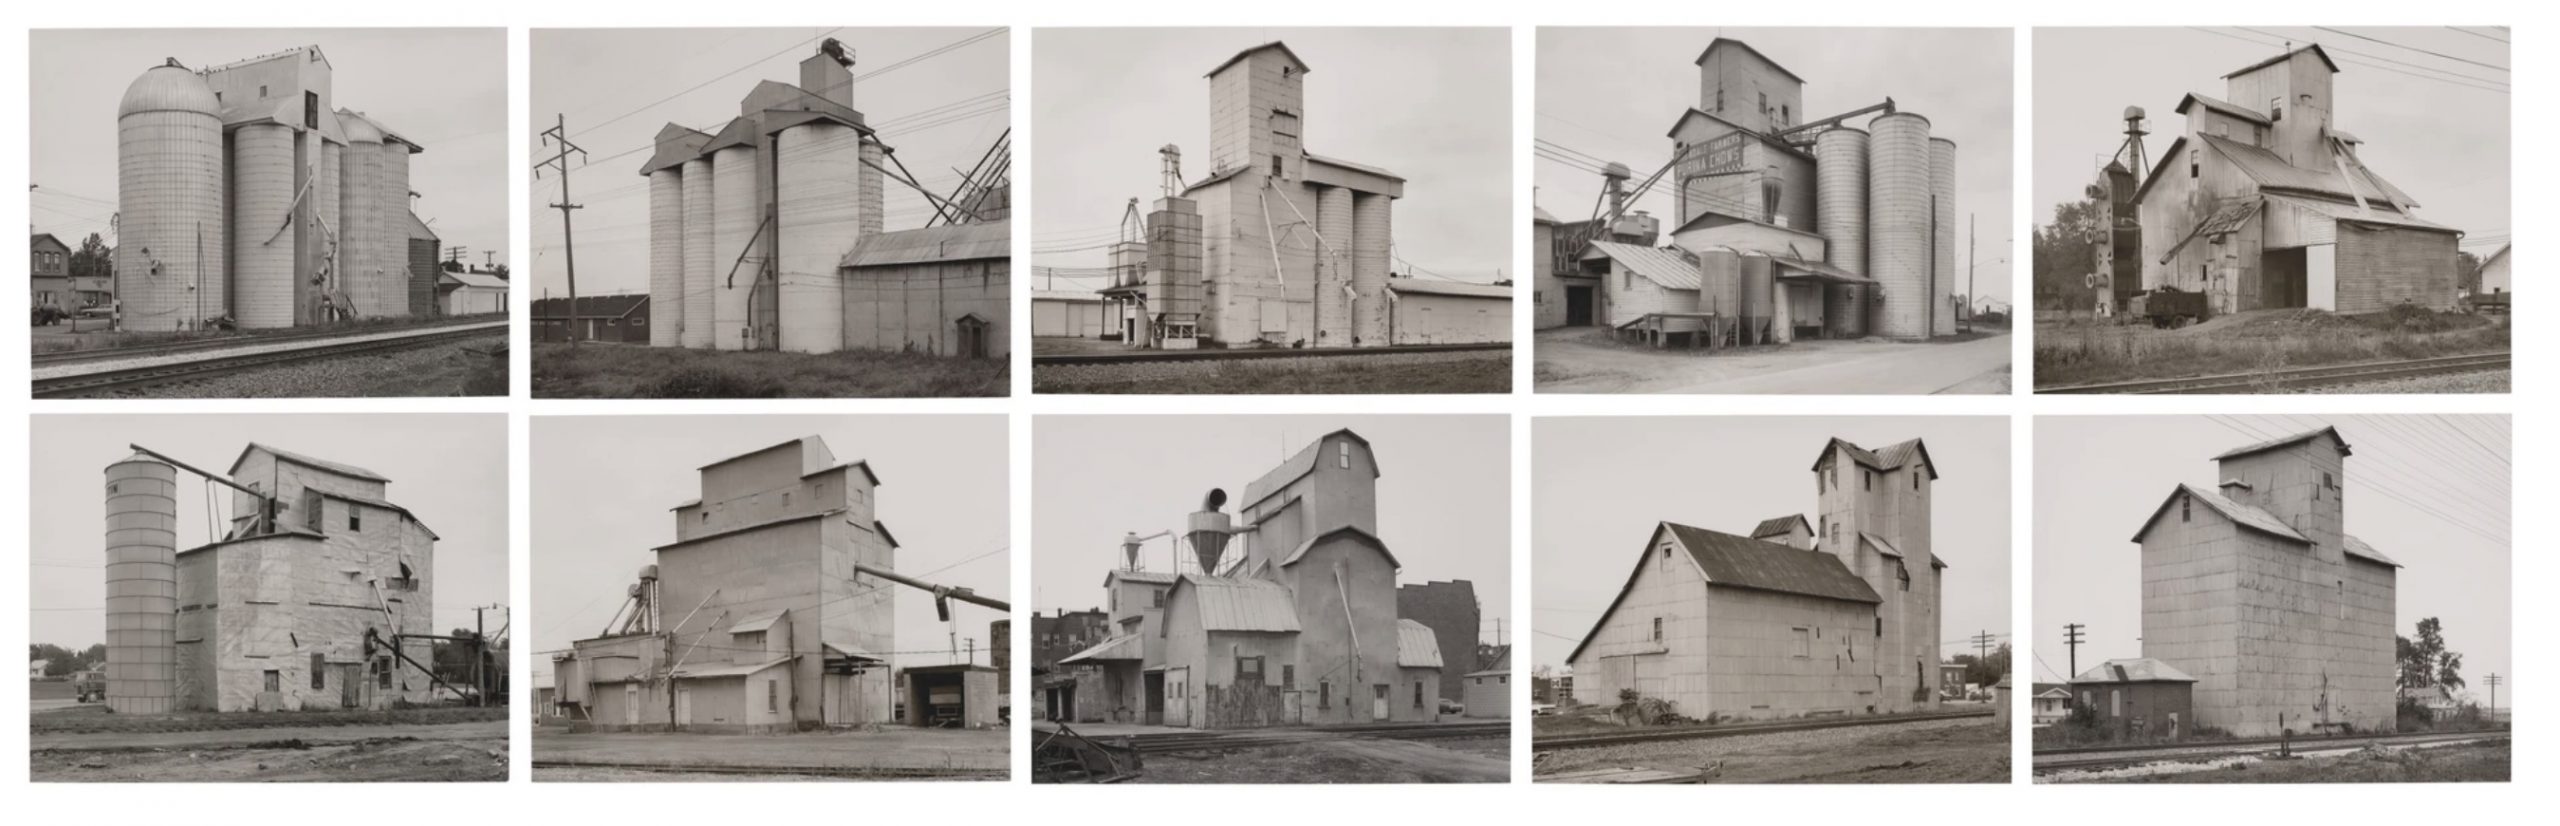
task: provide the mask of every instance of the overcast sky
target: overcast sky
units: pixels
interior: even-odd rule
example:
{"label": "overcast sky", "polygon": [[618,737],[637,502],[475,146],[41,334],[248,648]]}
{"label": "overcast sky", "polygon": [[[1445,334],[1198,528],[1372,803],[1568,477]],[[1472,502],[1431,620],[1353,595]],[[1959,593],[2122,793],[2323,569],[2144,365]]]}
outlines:
{"label": "overcast sky", "polygon": [[[1923,114],[1932,122],[1932,134],[1958,143],[1957,220],[1978,222],[1978,292],[1988,298],[2009,299],[2013,110],[2012,35],[2009,29],[1909,28],[1607,28],[1541,27],[1538,32],[1536,137],[1579,161],[1585,156],[1627,164],[1640,182],[1672,159],[1671,127],[1689,108],[1700,108],[1700,70],[1693,62],[1716,36],[1741,40],[1806,81],[1801,121],[1810,121],[1894,99],[1898,110]],[[1589,219],[1602,182],[1597,174],[1543,157],[1535,162],[1538,205],[1562,221]],[[1637,204],[1662,219],[1667,239],[1676,211],[1669,176]],[[1958,225],[1956,271],[1964,272],[1969,260],[1964,225]],[[1866,129],[1872,115],[1851,120],[1850,125]]]}
{"label": "overcast sky", "polygon": [[[433,585],[435,633],[473,626],[473,607],[509,602],[507,424],[500,414],[122,415],[86,413],[32,416],[31,643],[52,643],[76,650],[104,640],[104,468],[133,454],[136,443],[210,472],[225,472],[250,442],[363,468],[390,479],[387,495],[438,534]],[[211,542],[205,490],[212,486],[218,493],[214,522],[228,524],[231,492],[181,470],[177,488],[177,544],[181,551]],[[488,628],[493,634],[508,620],[505,610],[488,612]]]}
{"label": "overcast sky", "polygon": [[[1229,492],[1231,513],[1246,486],[1322,435],[1347,427],[1370,441],[1380,468],[1377,494],[1380,537],[1402,565],[1398,583],[1470,580],[1481,608],[1482,642],[1493,642],[1498,621],[1506,642],[1518,639],[1510,619],[1509,423],[1507,417],[1438,415],[1318,416],[1044,416],[1034,419],[1033,606],[1044,613],[1105,607],[1103,577],[1119,565],[1122,536],[1180,529],[1211,487]],[[1174,571],[1173,543],[1158,538],[1142,546],[1147,570]]]}
{"label": "overcast sky", "polygon": [[1966,639],[1985,630],[2007,643],[2010,631],[2010,443],[2006,417],[1617,417],[1542,418],[1535,421],[1532,571],[1535,663],[1560,668],[1625,584],[1657,522],[1668,521],[1745,536],[1762,520],[1796,513],[1818,522],[1816,480],[1810,468],[1833,436],[1871,449],[1914,438],[1924,439],[1940,476],[1933,489],[1933,552],[1948,565],[1942,596],[1941,658],[1973,651]]}
{"label": "overcast sky", "polygon": [[2231,449],[2324,426],[2336,426],[2352,448],[2345,472],[2345,529],[2404,565],[2397,577],[2397,633],[2411,635],[2419,618],[2440,617],[2449,647],[2465,655],[2463,673],[2475,693],[2485,693],[2485,674],[2511,675],[2509,425],[2505,416],[2283,416],[2040,417],[2035,421],[2034,618],[2035,680],[2052,682],[2071,668],[2062,639],[2065,622],[2087,625],[2076,663],[2084,670],[2106,659],[2140,657],[2140,546],[2130,539],[2180,482],[2210,489],[2219,482],[2212,457]]}
{"label": "overcast sky", "polygon": [[[2297,48],[2316,41],[2342,66],[2333,78],[2334,124],[2364,141],[2358,153],[2369,167],[2420,203],[2419,216],[2466,231],[2463,248],[2484,256],[2503,242],[2510,231],[2510,96],[2481,87],[2505,87],[2506,72],[2308,27],[2035,29],[2033,223],[2050,223],[2055,205],[2083,198],[2083,190],[2123,141],[2123,108],[2140,105],[2149,117],[2148,156],[2152,165],[2186,127],[2175,107],[2188,92],[2224,99],[2227,73],[2282,53],[2287,39]],[[2353,27],[2345,31],[2497,66],[2509,64],[2508,45],[2445,28]],[[2132,72],[2109,56],[2138,56],[2149,65]],[[2450,73],[2481,80],[2451,80]]]}
{"label": "overcast sky", "polygon": [[[1033,122],[1037,168],[1033,264],[1044,267],[1104,267],[1129,199],[1139,197],[1142,213],[1161,195],[1158,150],[1168,142],[1182,148],[1185,181],[1196,182],[1210,175],[1208,72],[1244,49],[1280,39],[1307,64],[1303,146],[1313,154],[1387,169],[1407,180],[1393,211],[1394,254],[1403,261],[1449,278],[1488,284],[1513,267],[1510,32],[1500,28],[1047,28],[1033,35]],[[1035,271],[1035,288],[1106,287],[1107,276],[1053,282]]]}
{"label": "overcast sky", "polygon": [[[1002,415],[863,416],[694,415],[658,416],[532,417],[530,434],[532,638],[535,674],[548,674],[550,652],[598,635],[621,606],[641,566],[656,562],[650,549],[675,542],[673,507],[699,497],[699,467],[810,435],[820,436],[840,463],[866,459],[879,479],[875,515],[901,543],[894,562],[900,573],[1005,599],[1009,596],[1007,429]],[[900,587],[894,591],[897,653],[891,657],[898,666],[946,664],[952,635],[976,639],[976,662],[988,664],[989,623],[1003,617],[990,609],[954,602],[953,625],[937,620],[930,595]]]}
{"label": "overcast sky", "polygon": [[469,262],[483,263],[483,251],[496,251],[495,262],[510,261],[508,199],[506,35],[501,28],[416,29],[182,29],[34,30],[29,37],[31,70],[42,82],[30,84],[32,216],[35,231],[53,233],[75,249],[90,232],[106,234],[108,221],[118,208],[117,110],[125,89],[143,72],[173,57],[189,68],[227,64],[300,46],[317,45],[330,62],[335,106],[364,113],[425,147],[410,159],[414,211],[436,232],[445,248],[467,247]]}
{"label": "overcast sky", "polygon": [[[565,116],[569,138],[588,152],[584,166],[571,169],[571,200],[585,207],[574,214],[581,295],[647,291],[649,189],[640,168],[651,157],[657,132],[670,122],[713,133],[740,114],[740,102],[761,80],[798,84],[798,66],[829,36],[845,42],[856,58],[854,104],[923,184],[945,194],[1006,130],[1009,118],[1009,34],[1000,28],[790,28],[534,29],[531,38],[529,158],[549,158],[558,148],[544,146],[538,134]],[[533,290],[565,295],[567,284],[560,212],[547,207],[559,200],[559,180],[547,172],[529,187]],[[933,215],[928,201],[907,186],[888,181],[883,199],[887,230],[916,229]]]}

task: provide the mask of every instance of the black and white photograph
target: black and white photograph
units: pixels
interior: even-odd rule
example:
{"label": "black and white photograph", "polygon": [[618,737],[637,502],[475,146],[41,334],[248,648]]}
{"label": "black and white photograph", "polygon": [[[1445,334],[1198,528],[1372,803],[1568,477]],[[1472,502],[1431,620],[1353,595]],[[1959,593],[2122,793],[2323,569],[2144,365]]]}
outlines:
{"label": "black and white photograph", "polygon": [[2006,417],[1735,417],[1539,417],[1534,426],[1532,742],[1536,782],[1588,784],[1826,783],[1930,784],[2011,782],[2010,427]]}
{"label": "black and white photograph", "polygon": [[2507,393],[2510,387],[2511,230],[2510,47],[2498,29],[2441,27],[2228,26],[2177,28],[2044,28],[2034,32],[2034,378],[2037,393]]}
{"label": "black and white photograph", "polygon": [[1509,419],[1488,415],[1254,416],[1218,415],[1041,416],[1034,420],[1032,658],[1029,664],[1033,783],[1284,784],[1507,783],[1511,776],[1512,652]]}
{"label": "black and white photograph", "polygon": [[2194,416],[2042,416],[2035,420],[2033,772],[2036,783],[2437,783],[2510,781],[2512,689],[2510,419],[2502,415],[2216,415]]}
{"label": "black and white photograph", "polygon": [[503,782],[509,778],[512,613],[509,598],[507,421],[498,414],[135,414],[32,416],[29,721],[31,777],[36,782],[264,783]]}
{"label": "black and white photograph", "polygon": [[1008,442],[1003,416],[880,416],[685,415],[531,418],[533,779],[539,782],[1003,781],[1009,774],[1010,687],[1004,676],[1010,644]]}
{"label": "black and white photograph", "polygon": [[506,33],[504,29],[225,29],[40,29],[29,32],[30,119],[31,388],[34,398],[251,398],[505,396],[508,392],[507,338],[512,244],[509,232]]}
{"label": "black and white photograph", "polygon": [[533,395],[537,398],[1001,397],[1010,393],[1011,215],[1010,37],[1007,28],[535,29],[531,34],[532,185]]}
{"label": "black and white photograph", "polygon": [[1511,38],[1507,28],[1044,28],[1033,35],[1038,171],[1032,253],[1033,391],[1046,394],[1494,394],[1510,392],[1513,319]]}
{"label": "black and white photograph", "polygon": [[2012,31],[2004,28],[1615,28],[1539,27],[1532,228],[1536,391],[1543,393],[1826,394],[2007,394],[2010,382]]}

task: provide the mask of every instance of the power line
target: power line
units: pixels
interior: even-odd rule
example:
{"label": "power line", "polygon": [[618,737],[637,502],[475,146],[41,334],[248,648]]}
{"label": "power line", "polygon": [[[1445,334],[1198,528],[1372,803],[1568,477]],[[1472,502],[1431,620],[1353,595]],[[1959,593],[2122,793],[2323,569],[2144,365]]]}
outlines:
{"label": "power line", "polygon": [[[2469,75],[2446,69],[2418,64],[2365,52],[2359,52],[2333,45],[2319,44],[2315,41],[2313,45],[2321,45],[2324,50],[2378,60],[2402,67],[2436,73],[2459,79],[2503,86],[2509,85],[2506,81]],[[2272,32],[2244,26],[2234,26],[2238,29],[2291,42],[2291,37],[2279,32]]]}
{"label": "power line", "polygon": [[2312,28],[2415,52],[2426,54],[2445,59],[2484,67],[2503,72],[2511,71],[2506,67],[2399,43],[2392,41],[2325,26],[2313,26]]}
{"label": "power line", "polygon": [[[2508,94],[2510,90],[2451,80],[2445,78],[2420,74],[2377,64],[2342,59],[2340,62],[2372,68],[2418,79],[2432,81],[2460,87],[2503,94]],[[2202,27],[2189,27],[2194,31],[2235,40],[2260,46],[2281,48],[2281,44],[2269,42]],[[2362,54],[2339,49],[2344,54]],[[2282,39],[2283,35],[2271,35]],[[2460,78],[2468,76],[2453,75]]]}
{"label": "power line", "polygon": [[2510,43],[2510,40],[2459,27],[2450,26],[2446,26],[2447,29],[2504,44]]}
{"label": "power line", "polygon": [[693,86],[601,121],[582,131],[590,132],[631,116],[700,90],[727,78],[756,67],[770,60],[787,55],[807,44],[832,35],[843,28],[839,27],[815,36],[796,41],[782,49],[730,70]]}

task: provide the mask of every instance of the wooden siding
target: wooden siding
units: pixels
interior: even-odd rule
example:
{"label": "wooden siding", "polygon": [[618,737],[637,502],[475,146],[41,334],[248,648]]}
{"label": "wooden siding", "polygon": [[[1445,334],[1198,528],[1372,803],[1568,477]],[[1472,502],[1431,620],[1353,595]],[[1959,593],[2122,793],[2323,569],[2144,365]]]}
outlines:
{"label": "wooden siding", "polygon": [[2455,301],[2459,267],[2455,238],[2452,234],[2403,228],[2377,228],[2342,221],[2337,230],[2339,242],[2337,311],[2344,313],[2375,312],[2406,304],[2434,309],[2449,309]]}

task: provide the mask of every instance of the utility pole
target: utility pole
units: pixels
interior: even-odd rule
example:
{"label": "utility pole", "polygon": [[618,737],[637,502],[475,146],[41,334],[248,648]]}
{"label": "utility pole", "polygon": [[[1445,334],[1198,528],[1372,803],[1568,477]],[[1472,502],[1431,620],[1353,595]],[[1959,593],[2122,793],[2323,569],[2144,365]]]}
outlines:
{"label": "utility pole", "polygon": [[472,676],[475,693],[475,705],[487,706],[487,685],[482,665],[485,659],[486,651],[485,622],[485,607],[474,606],[475,628],[473,644]]}
{"label": "utility pole", "polygon": [[570,347],[575,348],[579,337],[576,310],[577,291],[575,277],[574,243],[572,225],[572,211],[583,207],[571,201],[569,156],[574,153],[583,159],[587,152],[565,138],[565,115],[555,114],[555,126],[541,134],[546,146],[557,143],[558,151],[554,156],[536,165],[537,176],[544,166],[557,170],[561,184],[560,200],[549,206],[561,211],[564,236],[564,254],[568,286],[568,329],[566,338]]}
{"label": "utility pole", "polygon": [[2070,622],[2066,626],[2066,646],[2069,650],[2069,666],[2071,673],[2064,675],[2065,681],[2075,678],[2078,672],[2076,665],[2076,654],[2077,646],[2083,642],[2085,625]]}
{"label": "utility pole", "polygon": [[1968,279],[1964,317],[1968,333],[1974,329],[1974,310],[1977,301],[1975,272],[1976,264],[1976,231],[1978,224],[1978,214],[1968,213],[1968,232],[1967,269]]}
{"label": "utility pole", "polygon": [[484,258],[484,271],[494,270],[494,260],[495,250],[483,250]]}
{"label": "utility pole", "polygon": [[1995,637],[1986,629],[1971,638],[1977,649],[1977,662],[1987,662],[1987,651]]}
{"label": "utility pole", "polygon": [[2491,673],[2484,678],[2490,690],[2489,721],[2493,726],[2498,723],[2496,695],[2498,687],[2502,680],[2501,676],[2495,673]]}

